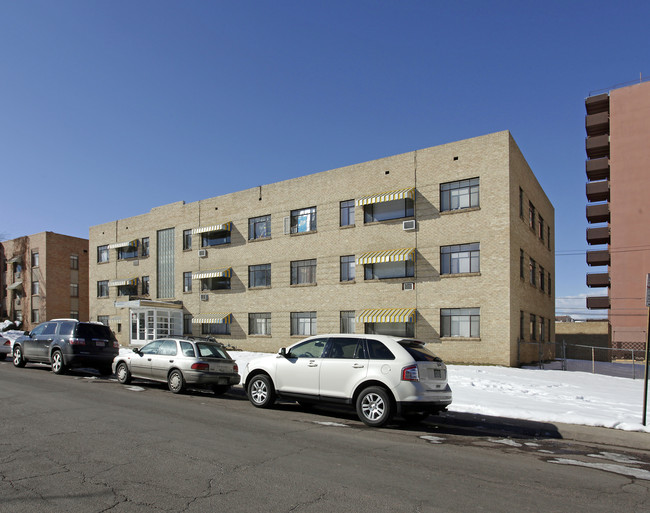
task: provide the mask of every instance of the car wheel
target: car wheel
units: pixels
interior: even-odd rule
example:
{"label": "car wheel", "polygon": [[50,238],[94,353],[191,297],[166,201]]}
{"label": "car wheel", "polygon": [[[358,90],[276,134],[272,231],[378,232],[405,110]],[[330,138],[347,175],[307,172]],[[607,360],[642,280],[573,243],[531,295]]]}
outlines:
{"label": "car wheel", "polygon": [[26,362],[24,358],[21,346],[14,346],[13,351],[13,360],[14,366],[19,367],[24,367],[26,363]]}
{"label": "car wheel", "polygon": [[213,385],[212,389],[215,394],[215,395],[220,396],[225,394],[230,390],[231,386],[229,385]]}
{"label": "car wheel", "polygon": [[60,350],[56,350],[52,352],[51,359],[52,371],[56,374],[65,374],[65,366],[62,354]]}
{"label": "car wheel", "polygon": [[275,402],[275,391],[271,380],[267,375],[259,374],[253,377],[249,383],[247,392],[250,402],[255,406],[259,408],[270,408]]}
{"label": "car wheel", "polygon": [[169,373],[168,378],[168,386],[170,391],[176,394],[182,393],[185,388],[185,382],[184,378],[182,374],[179,370],[175,369]]}
{"label": "car wheel", "polygon": [[380,387],[373,386],[365,389],[359,394],[356,403],[356,408],[358,416],[362,422],[371,427],[379,427],[384,425],[391,420],[393,413],[392,401],[387,391]]}
{"label": "car wheel", "polygon": [[416,412],[413,411],[409,412],[405,412],[401,415],[407,423],[411,423],[415,424],[423,421],[429,416],[429,412]]}
{"label": "car wheel", "polygon": [[126,363],[121,361],[117,366],[116,371],[116,376],[119,383],[124,384],[129,384],[131,381],[131,376]]}

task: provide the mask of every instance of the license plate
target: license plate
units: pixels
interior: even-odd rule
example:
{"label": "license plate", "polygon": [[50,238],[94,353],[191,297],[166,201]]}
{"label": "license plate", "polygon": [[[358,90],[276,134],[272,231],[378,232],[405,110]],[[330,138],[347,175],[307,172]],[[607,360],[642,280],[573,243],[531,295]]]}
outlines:
{"label": "license plate", "polygon": [[102,340],[96,340],[95,343],[96,347],[103,347],[105,346],[105,342]]}

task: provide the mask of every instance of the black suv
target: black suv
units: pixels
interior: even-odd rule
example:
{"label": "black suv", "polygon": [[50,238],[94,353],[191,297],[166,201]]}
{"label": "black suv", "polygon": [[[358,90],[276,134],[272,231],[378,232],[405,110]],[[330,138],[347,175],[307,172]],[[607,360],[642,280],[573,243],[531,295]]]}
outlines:
{"label": "black suv", "polygon": [[114,358],[119,352],[119,344],[110,328],[102,324],[89,322],[80,322],[74,319],[56,319],[39,324],[30,332],[26,332],[14,342],[13,351],[13,362],[16,367],[24,367],[27,362],[51,364],[53,373],[62,374],[69,368],[94,368],[104,375],[108,375],[112,373],[111,365]]}

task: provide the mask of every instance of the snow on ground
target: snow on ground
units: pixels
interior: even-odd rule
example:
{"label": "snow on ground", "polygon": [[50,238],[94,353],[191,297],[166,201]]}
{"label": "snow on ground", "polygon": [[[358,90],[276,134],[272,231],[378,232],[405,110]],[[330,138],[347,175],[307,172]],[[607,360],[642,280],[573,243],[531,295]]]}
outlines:
{"label": "snow on ground", "polygon": [[[453,395],[453,402],[449,409],[451,411],[551,423],[555,422],[620,429],[630,431],[642,431],[650,433],[650,427],[642,425],[643,395],[643,368],[637,371],[641,378],[634,379],[581,372],[554,370],[526,369],[491,366],[474,366],[448,365],[448,376]],[[244,375],[247,363],[255,358],[269,354],[243,351],[230,351],[231,356],[236,360],[241,374]],[[2,334],[14,341],[23,332],[9,331]],[[130,351],[122,347],[121,352]]]}
{"label": "snow on ground", "polygon": [[[580,372],[553,370],[525,369],[490,366],[474,366],[448,365],[448,376],[453,395],[453,402],[448,411],[478,414],[550,423],[554,422],[621,429],[621,430],[650,432],[650,427],[641,425],[643,404],[643,379],[632,379]],[[236,361],[243,376],[248,361],[267,354],[239,351],[230,351],[231,355]]]}

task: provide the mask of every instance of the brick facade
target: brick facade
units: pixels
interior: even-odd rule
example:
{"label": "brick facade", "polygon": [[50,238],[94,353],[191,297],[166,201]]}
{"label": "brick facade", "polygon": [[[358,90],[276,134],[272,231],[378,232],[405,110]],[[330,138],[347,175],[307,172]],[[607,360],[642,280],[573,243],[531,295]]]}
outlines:
{"label": "brick facade", "polygon": [[[323,172],[186,204],[179,202],[151,209],[149,213],[90,227],[90,319],[109,321],[122,345],[131,344],[131,307],[150,308],[169,306],[195,318],[203,314],[230,313],[230,334],[216,337],[245,350],[274,351],[303,337],[291,334],[291,312],[316,312],[317,333],[339,332],[341,311],[354,311],[356,316],[365,309],[415,309],[414,336],[431,343],[431,349],[448,362],[516,365],[528,360],[525,354],[518,357],[517,342],[520,332],[520,311],[526,315],[524,338],[530,338],[530,314],[550,325],[544,334],[547,340],[553,338],[554,300],[553,292],[529,283],[528,258],[534,258],[554,284],[554,210],[510,135],[506,131]],[[403,248],[415,248],[414,277],[364,280],[364,265],[357,265],[355,280],[341,282],[340,257]],[[340,202],[413,187],[414,191],[414,215],[385,221],[364,222],[364,207],[356,205],[354,226],[340,226]],[[441,275],[441,247],[480,243],[480,271]],[[478,178],[479,206],[441,212],[441,184]],[[480,336],[441,336],[441,309],[480,309]],[[199,291],[200,280],[192,280],[192,292],[183,292],[183,273],[223,269],[231,267],[230,290]],[[231,222],[230,243],[201,248],[201,234],[192,235],[192,249],[183,250],[183,231]],[[306,233],[285,233],[286,219],[292,211],[316,206],[317,229]],[[291,261],[316,259],[316,281],[305,285],[291,285]],[[140,240],[139,256],[118,260],[116,248],[108,250],[108,262],[98,262],[97,247]],[[249,288],[249,265],[271,264],[271,287]],[[109,286],[107,297],[98,297],[97,282],[112,283],[138,278],[137,296],[118,297],[119,286]],[[249,241],[249,218],[271,215],[271,237]],[[249,313],[271,313],[271,335],[249,335]],[[160,265],[173,265],[173,297],[157,297]],[[172,258],[164,260],[157,245],[158,231],[174,227]],[[543,241],[528,222],[529,201],[544,220]],[[143,237],[149,237],[149,256],[140,256]],[[141,295],[142,276],[149,276],[149,295]],[[526,271],[520,279],[520,250],[526,254]],[[415,230],[403,230],[403,221],[415,220]],[[520,189],[525,215],[520,217]],[[414,290],[404,290],[404,283],[414,283]],[[356,322],[356,331],[364,332],[364,324]],[[192,331],[198,335],[201,325],[193,324]],[[206,249],[207,256],[200,257],[198,249]]]}

